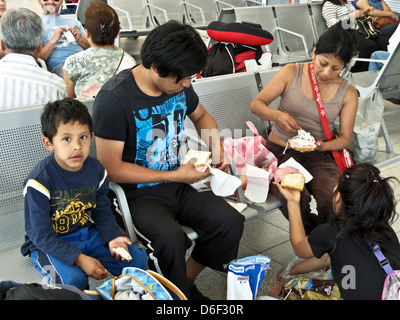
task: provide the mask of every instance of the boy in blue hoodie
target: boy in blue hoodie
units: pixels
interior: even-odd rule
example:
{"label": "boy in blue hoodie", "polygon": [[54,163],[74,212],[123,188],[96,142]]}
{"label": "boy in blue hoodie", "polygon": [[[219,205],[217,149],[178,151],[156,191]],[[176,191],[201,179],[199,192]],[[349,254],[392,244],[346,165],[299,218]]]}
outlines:
{"label": "boy in blue hoodie", "polygon": [[[48,282],[55,284],[59,283],[73,285],[84,291],[88,286],[88,276],[98,280],[106,278],[109,274],[120,275],[124,267],[138,267],[147,270],[147,255],[144,250],[136,247],[120,232],[110,208],[110,203],[107,195],[109,184],[106,171],[99,161],[89,156],[90,147],[93,137],[91,117],[85,105],[77,100],[68,98],[46,104],[41,117],[43,135],[42,140],[44,146],[53,153],[37,164],[27,177],[24,188],[25,214],[25,227],[26,231],[25,242],[20,250],[24,256],[29,254],[36,268],[48,278]],[[128,250],[133,259],[128,262],[113,251],[120,246]]]}

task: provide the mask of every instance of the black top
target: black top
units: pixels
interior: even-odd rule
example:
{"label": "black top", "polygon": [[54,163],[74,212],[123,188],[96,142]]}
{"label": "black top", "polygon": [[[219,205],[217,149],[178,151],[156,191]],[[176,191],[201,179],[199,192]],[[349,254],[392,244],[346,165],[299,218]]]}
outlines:
{"label": "black top", "polygon": [[[315,257],[320,258],[323,254],[328,253],[331,259],[332,274],[340,290],[342,299],[348,300],[379,300],[381,297],[383,286],[386,275],[368,244],[362,244],[353,237],[349,236],[345,238],[337,238],[338,231],[336,227],[330,224],[322,224],[313,230],[308,237],[309,244]],[[394,239],[386,242],[383,247],[387,250],[382,249],[383,253],[389,261],[394,270],[400,269],[400,244],[393,230]]]}

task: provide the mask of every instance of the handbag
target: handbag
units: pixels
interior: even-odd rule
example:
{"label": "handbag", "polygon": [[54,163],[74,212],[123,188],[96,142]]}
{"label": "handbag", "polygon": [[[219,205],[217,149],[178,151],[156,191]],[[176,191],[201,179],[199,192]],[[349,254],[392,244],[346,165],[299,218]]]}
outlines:
{"label": "handbag", "polygon": [[[81,97],[86,98],[95,98],[98,93],[100,90],[103,84],[98,82],[94,82],[96,83],[89,84],[84,87],[81,92]],[[122,55],[117,67],[114,72],[112,76],[114,76],[120,66],[124,56],[124,51],[123,49]]]}
{"label": "handbag", "polygon": [[[318,84],[315,77],[313,70],[314,64],[310,62],[308,66],[309,74],[314,94],[315,98],[319,111],[319,113],[324,131],[327,139],[329,141],[335,138],[335,134],[330,132],[329,126],[322,101],[321,95],[319,91]],[[332,151],[333,156],[337,165],[338,165],[341,174],[346,168],[353,166],[353,161],[348,150],[345,148],[338,151],[336,150]]]}
{"label": "handbag", "polygon": [[379,29],[391,24],[398,22],[400,22],[396,19],[391,17],[377,17],[374,22],[374,25],[376,29]]}
{"label": "handbag", "polygon": [[[188,300],[177,286],[161,275],[151,270],[145,270],[134,267],[125,267],[123,270],[121,275],[113,278],[103,283],[101,286],[96,288],[96,290],[104,300]],[[89,291],[89,293],[96,294],[90,291]]]}
{"label": "handbag", "polygon": [[234,139],[230,137],[226,137],[221,143],[225,152],[230,158],[235,165],[240,179],[242,180],[242,186],[245,191],[245,197],[250,201],[258,203],[266,201],[269,190],[269,185],[277,170],[277,165],[278,161],[274,154],[265,147],[266,143],[265,139],[259,134],[255,126],[251,121],[247,121],[246,124],[255,135]]}
{"label": "handbag", "polygon": [[358,26],[357,31],[367,39],[372,38],[378,37],[380,35],[380,31],[375,28],[374,23],[372,17],[368,16],[364,16],[362,17],[356,18],[357,28]]}

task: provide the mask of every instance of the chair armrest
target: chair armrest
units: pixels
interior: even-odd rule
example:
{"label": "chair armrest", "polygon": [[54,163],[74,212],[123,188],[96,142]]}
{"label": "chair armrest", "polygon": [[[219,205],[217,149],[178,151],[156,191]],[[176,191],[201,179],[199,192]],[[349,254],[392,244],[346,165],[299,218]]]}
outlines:
{"label": "chair armrest", "polygon": [[[167,21],[169,20],[168,15],[166,10],[160,7],[147,3],[146,5],[149,11],[150,16],[153,21],[153,19],[154,17],[152,13],[150,8],[153,8],[158,10],[162,12],[164,16],[166,22]],[[159,24],[155,21],[154,20],[153,23],[154,25],[158,25]]]}
{"label": "chair armrest", "polygon": [[305,50],[306,56],[306,58],[310,58],[309,50],[307,46],[307,44],[305,38],[302,34],[297,33],[290,30],[285,29],[280,27],[276,27],[276,29],[278,32],[282,31],[290,34],[300,38],[302,39]]}
{"label": "chair armrest", "polygon": [[[202,24],[205,25],[206,23],[206,22],[202,8],[200,7],[187,2],[184,0],[182,2],[183,7],[184,6],[188,6],[199,10],[201,15],[202,20]],[[190,22],[191,20],[188,13],[187,8],[185,11],[187,14],[187,18]]]}
{"label": "chair armrest", "polygon": [[109,186],[110,190],[112,190],[115,194],[116,195],[119,206],[119,212],[121,215],[123,219],[124,224],[129,237],[133,243],[138,241],[137,235],[136,234],[131,216],[129,207],[125,193],[121,186],[116,183],[110,181]]}
{"label": "chair armrest", "polygon": [[118,7],[113,6],[113,8],[117,13],[120,12],[125,15],[128,22],[129,28],[129,30],[125,29],[121,29],[121,31],[134,31],[133,28],[132,22],[131,19],[129,12],[125,10]]}

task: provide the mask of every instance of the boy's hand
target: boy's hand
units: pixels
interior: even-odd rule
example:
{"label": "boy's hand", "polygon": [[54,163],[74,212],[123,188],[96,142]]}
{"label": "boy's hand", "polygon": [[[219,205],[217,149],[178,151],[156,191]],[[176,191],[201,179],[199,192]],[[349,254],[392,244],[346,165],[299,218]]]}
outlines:
{"label": "boy's hand", "polygon": [[112,256],[115,256],[116,260],[121,260],[121,257],[123,262],[127,260],[123,258],[119,255],[120,254],[115,253],[113,249],[120,247],[121,247],[128,251],[129,253],[128,245],[131,245],[132,243],[129,238],[122,236],[114,239],[109,242],[109,246],[110,252]]}
{"label": "boy's hand", "polygon": [[188,162],[189,163],[183,164],[175,171],[175,173],[177,177],[175,181],[181,182],[183,183],[192,184],[202,180],[206,178],[210,175],[208,168],[205,172],[199,172],[199,171],[195,169],[194,165],[192,163]]}
{"label": "boy's hand", "polygon": [[106,278],[109,274],[109,273],[101,263],[96,259],[86,255],[82,254],[81,253],[75,261],[75,264],[81,268],[85,273],[87,275],[93,278],[94,279],[98,280]]}

